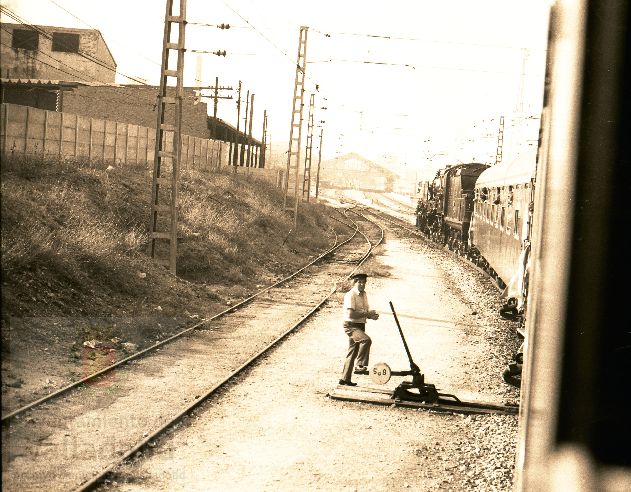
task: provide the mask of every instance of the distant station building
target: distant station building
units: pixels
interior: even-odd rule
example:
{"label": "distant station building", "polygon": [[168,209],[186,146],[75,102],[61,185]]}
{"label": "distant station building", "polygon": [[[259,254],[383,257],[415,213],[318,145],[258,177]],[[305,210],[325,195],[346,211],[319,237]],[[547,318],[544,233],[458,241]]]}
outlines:
{"label": "distant station building", "polygon": [[330,160],[322,161],[320,169],[320,187],[334,189],[352,189],[366,191],[383,192],[392,191],[393,184],[398,178],[397,174],[381,166],[374,162],[363,157],[356,153],[350,153]]}

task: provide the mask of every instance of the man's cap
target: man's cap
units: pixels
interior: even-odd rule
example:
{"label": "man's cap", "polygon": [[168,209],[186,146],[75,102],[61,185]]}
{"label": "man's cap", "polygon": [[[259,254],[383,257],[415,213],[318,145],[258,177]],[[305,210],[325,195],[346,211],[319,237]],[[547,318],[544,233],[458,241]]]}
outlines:
{"label": "man's cap", "polygon": [[350,279],[354,280],[359,279],[367,279],[368,275],[366,273],[362,272],[358,272],[351,275]]}

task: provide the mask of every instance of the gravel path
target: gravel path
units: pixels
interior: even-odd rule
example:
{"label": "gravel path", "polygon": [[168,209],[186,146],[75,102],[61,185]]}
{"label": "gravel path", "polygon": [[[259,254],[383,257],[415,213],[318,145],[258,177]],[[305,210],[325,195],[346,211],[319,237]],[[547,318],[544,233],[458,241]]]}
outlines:
{"label": "gravel path", "polygon": [[[518,417],[492,415],[468,416],[330,400],[326,395],[337,385],[347,342],[340,323],[342,293],[338,293],[311,321],[228,388],[155,444],[154,448],[120,470],[114,481],[104,487],[126,490],[355,490],[359,491],[404,490],[511,490]],[[518,391],[502,382],[501,371],[519,344],[513,323],[501,320],[497,314],[500,305],[498,293],[478,271],[450,253],[418,240],[397,239],[390,234],[381,254],[367,267],[379,274],[370,278],[367,289],[373,307],[382,313],[380,320],[369,324],[368,332],[374,340],[370,364],[384,360],[394,369],[407,369],[407,360],[387,302],[393,302],[415,362],[422,368],[427,382],[465,399],[472,397],[500,402],[518,401]],[[368,376],[354,377],[361,385],[371,385]],[[388,385],[399,384],[396,377]]]}

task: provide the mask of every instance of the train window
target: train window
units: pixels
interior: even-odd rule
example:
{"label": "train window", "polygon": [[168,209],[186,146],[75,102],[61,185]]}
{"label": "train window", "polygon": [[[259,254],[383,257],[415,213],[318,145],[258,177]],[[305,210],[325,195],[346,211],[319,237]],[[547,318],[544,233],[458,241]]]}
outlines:
{"label": "train window", "polygon": [[505,225],[505,207],[501,207],[500,222],[500,227],[502,227],[502,229]]}
{"label": "train window", "polygon": [[519,210],[515,210],[514,213],[514,234],[517,239],[519,237],[520,223],[520,217]]}
{"label": "train window", "polygon": [[483,201],[487,201],[488,199],[488,195],[489,193],[487,188],[485,187],[484,186],[481,190],[480,195],[481,200]]}

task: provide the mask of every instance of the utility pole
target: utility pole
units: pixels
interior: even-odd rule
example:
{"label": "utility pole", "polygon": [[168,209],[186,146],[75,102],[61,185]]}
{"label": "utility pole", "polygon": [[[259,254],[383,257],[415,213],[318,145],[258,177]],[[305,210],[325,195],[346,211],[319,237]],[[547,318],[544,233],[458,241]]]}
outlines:
{"label": "utility pole", "polygon": [[310,100],[308,120],[305,156],[305,161],[303,178],[302,195],[303,201],[309,202],[310,196],[311,172],[312,149],[313,143],[314,117],[314,101],[315,95],[313,92],[310,96]]}
{"label": "utility pole", "polygon": [[323,128],[323,127],[320,128],[319,147],[318,164],[317,166],[316,181],[315,198],[317,199],[318,198],[319,190],[319,185],[320,169],[322,153]]}
{"label": "utility pole", "polygon": [[240,167],[245,165],[245,160],[246,146],[249,146],[249,142],[247,136],[248,120],[250,93],[249,89],[246,94],[246,100],[245,117],[244,128],[245,140],[241,147],[239,162]]}
{"label": "utility pole", "polygon": [[248,133],[248,138],[250,143],[247,150],[247,167],[252,167],[252,159],[253,155],[252,148],[252,132],[253,120],[254,100],[255,94],[252,94],[250,104],[249,122]]}
{"label": "utility pole", "polygon": [[266,145],[267,127],[267,110],[264,110],[263,117],[263,125],[262,136],[261,151],[259,157],[258,168],[265,168]]}
{"label": "utility pole", "polygon": [[214,88],[214,95],[213,100],[214,98],[213,117],[216,118],[217,116],[218,107],[219,91],[219,80],[217,75]]}
{"label": "utility pole", "polygon": [[242,85],[242,81],[240,80],[238,85],[237,108],[237,119],[236,132],[234,142],[233,156],[232,163],[233,166],[238,166],[239,152],[239,146],[240,120],[241,96]]}
{"label": "utility pole", "polygon": [[[284,195],[283,210],[289,210],[293,207],[294,213],[294,232],[297,226],[299,200],[298,195],[300,159],[300,146],[301,142],[303,114],[304,82],[306,74],[307,39],[308,27],[301,25],[299,35],[298,54],[297,58],[296,69],[295,83],[292,101],[292,119],[290,129],[289,145],[286,172],[284,183]],[[289,203],[290,185],[289,174],[293,174],[294,183],[293,184],[293,204]],[[294,137],[294,132],[298,133]]]}
{"label": "utility pole", "polygon": [[[177,217],[179,169],[182,147],[181,142],[184,56],[185,50],[186,0],[179,0],[179,13],[173,14],[173,0],[167,0],[166,4],[159,91],[157,109],[157,119],[151,199],[151,212],[149,228],[150,246],[150,255],[156,262],[167,266],[172,274],[176,276],[177,256],[177,236],[178,226]],[[168,95],[168,77],[175,78],[176,82],[172,97]],[[169,68],[170,49],[176,52],[176,68]],[[172,108],[169,112],[174,120],[172,124],[165,123],[168,104]],[[177,41],[171,41],[172,27],[177,24]],[[171,132],[173,135],[172,148],[167,147],[167,132]],[[168,242],[167,248],[158,247],[157,240]],[[158,230],[161,226],[166,224],[167,230]],[[166,248],[169,255],[164,257]]]}
{"label": "utility pole", "polygon": [[521,115],[523,115],[524,109],[524,94],[525,86],[526,70],[527,60],[529,56],[529,50],[526,48],[522,48],[522,68],[520,77],[520,81],[518,97],[516,112]]}
{"label": "utility pole", "polygon": [[219,93],[220,90],[232,90],[233,88],[229,86],[219,86],[219,78],[216,76],[215,85],[210,87],[213,92],[212,96],[201,96],[204,97],[208,97],[213,99],[213,118],[211,128],[211,138],[216,138],[216,122],[218,110],[218,99],[232,99],[232,96],[220,96]]}
{"label": "utility pole", "polygon": [[504,126],[504,116],[501,116],[499,125],[496,151],[496,155],[495,164],[499,164],[502,160],[503,148]]}

